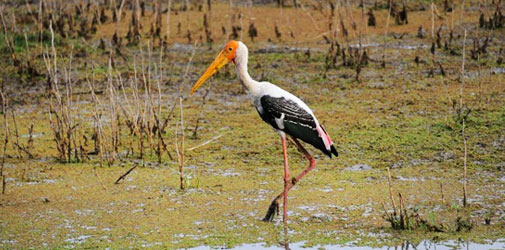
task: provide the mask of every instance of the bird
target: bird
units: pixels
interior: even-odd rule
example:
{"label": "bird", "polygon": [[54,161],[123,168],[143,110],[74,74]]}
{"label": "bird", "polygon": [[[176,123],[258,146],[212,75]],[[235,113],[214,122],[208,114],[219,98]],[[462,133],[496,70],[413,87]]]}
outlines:
{"label": "bird", "polygon": [[[284,164],[284,189],[271,203],[263,220],[270,222],[274,220],[276,214],[279,215],[279,208],[281,199],[283,199],[283,222],[287,225],[287,205],[288,191],[294,186],[309,172],[315,168],[316,162],[314,158],[303,146],[299,140],[300,140],[313,146],[331,158],[333,156],[339,156],[331,138],[323,127],[318,121],[313,112],[301,99],[274,84],[264,81],[257,81],[251,78],[248,72],[248,57],[249,51],[246,45],[240,41],[231,40],[224,47],[214,60],[197,81],[191,89],[190,94],[195,93],[200,86],[220,69],[228,63],[232,62],[235,66],[240,81],[245,88],[262,120],[270,125],[280,135],[282,147]],[[295,178],[290,179],[290,175],[287,152],[287,138],[291,138],[297,148],[309,161],[309,165]]]}

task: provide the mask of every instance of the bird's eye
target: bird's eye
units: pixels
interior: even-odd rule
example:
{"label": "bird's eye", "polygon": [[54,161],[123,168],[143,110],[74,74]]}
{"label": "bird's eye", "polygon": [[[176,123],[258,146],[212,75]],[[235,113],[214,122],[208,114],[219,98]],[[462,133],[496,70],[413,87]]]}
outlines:
{"label": "bird's eye", "polygon": [[227,50],[232,51],[232,47],[228,47],[230,48]]}

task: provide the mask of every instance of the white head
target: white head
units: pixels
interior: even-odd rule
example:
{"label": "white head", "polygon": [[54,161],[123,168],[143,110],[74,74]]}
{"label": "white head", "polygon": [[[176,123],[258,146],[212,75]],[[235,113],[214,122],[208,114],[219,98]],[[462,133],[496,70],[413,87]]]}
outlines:
{"label": "white head", "polygon": [[235,52],[235,57],[232,61],[236,64],[247,64],[248,56],[248,49],[246,45],[243,42],[239,41],[237,42],[238,46]]}

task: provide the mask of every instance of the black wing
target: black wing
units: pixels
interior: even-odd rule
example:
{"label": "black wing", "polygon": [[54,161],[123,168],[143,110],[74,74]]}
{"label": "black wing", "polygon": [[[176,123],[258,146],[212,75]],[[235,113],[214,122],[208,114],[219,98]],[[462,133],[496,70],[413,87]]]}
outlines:
{"label": "black wing", "polygon": [[[260,100],[263,110],[261,113],[258,109],[258,112],[262,119],[276,129],[282,131],[291,136],[302,140],[303,141],[312,145],[326,154],[331,157],[332,151],[336,151],[332,145],[330,150],[327,150],[322,139],[316,129],[316,122],[311,114],[301,107],[294,101],[281,97],[273,97],[266,95],[260,98]],[[275,120],[276,119],[281,119],[284,114],[283,121],[284,128],[280,128]]]}

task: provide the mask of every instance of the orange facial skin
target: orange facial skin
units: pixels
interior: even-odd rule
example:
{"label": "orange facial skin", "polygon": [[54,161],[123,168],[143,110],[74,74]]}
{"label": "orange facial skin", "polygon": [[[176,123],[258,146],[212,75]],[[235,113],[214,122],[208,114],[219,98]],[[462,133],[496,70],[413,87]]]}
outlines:
{"label": "orange facial skin", "polygon": [[233,61],[235,59],[236,55],[236,51],[238,47],[238,42],[234,40],[232,40],[226,44],[222,51],[228,59],[229,61]]}

